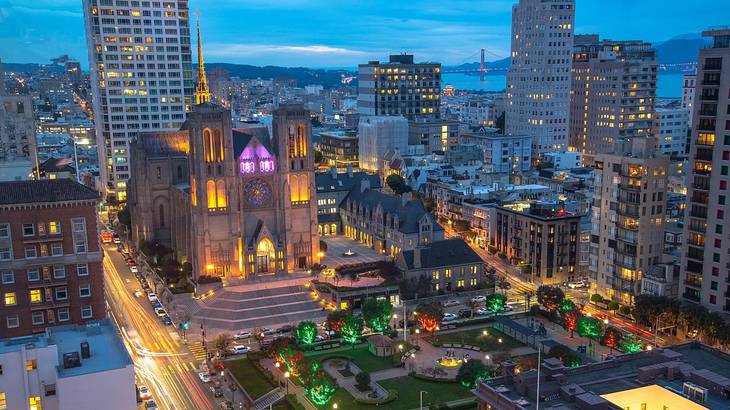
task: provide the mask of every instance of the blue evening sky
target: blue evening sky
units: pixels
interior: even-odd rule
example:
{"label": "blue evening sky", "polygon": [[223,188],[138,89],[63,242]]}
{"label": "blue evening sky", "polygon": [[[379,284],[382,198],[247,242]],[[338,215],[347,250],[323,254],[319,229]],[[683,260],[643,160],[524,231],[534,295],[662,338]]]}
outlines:
{"label": "blue evening sky", "polygon": [[[487,61],[508,56],[512,5],[515,0],[190,0],[190,10],[200,10],[206,61],[269,65],[322,67],[351,67],[371,59],[385,59],[389,53],[412,52],[418,61],[438,61],[447,65],[477,61],[479,48],[487,49]],[[679,35],[699,32],[707,27],[730,24],[730,8],[724,0],[577,0],[575,33],[598,33],[604,38],[661,41]],[[51,57],[68,54],[86,64],[87,58],[81,0],[0,0],[0,59],[12,62],[48,62]]]}

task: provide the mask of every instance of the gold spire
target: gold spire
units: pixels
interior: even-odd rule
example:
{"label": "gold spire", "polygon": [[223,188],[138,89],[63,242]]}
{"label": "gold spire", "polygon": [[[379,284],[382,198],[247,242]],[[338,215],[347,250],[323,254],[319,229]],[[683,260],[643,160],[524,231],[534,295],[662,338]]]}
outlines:
{"label": "gold spire", "polygon": [[198,69],[196,81],[197,81],[195,93],[195,104],[200,104],[211,100],[211,94],[208,87],[205,71],[202,47],[200,29],[199,17],[200,13],[196,11],[197,29],[197,40],[198,62]]}

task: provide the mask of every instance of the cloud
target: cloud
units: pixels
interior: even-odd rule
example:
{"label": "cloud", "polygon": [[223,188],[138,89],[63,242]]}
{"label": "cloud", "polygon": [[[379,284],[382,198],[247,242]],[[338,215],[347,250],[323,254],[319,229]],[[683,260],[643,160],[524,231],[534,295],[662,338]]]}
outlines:
{"label": "cloud", "polygon": [[333,47],[325,45],[275,45],[253,44],[244,44],[240,43],[232,44],[213,43],[204,45],[204,54],[215,57],[234,57],[248,55],[255,55],[273,53],[285,53],[289,52],[303,54],[321,54],[347,56],[363,55],[368,54],[362,51],[339,47]]}

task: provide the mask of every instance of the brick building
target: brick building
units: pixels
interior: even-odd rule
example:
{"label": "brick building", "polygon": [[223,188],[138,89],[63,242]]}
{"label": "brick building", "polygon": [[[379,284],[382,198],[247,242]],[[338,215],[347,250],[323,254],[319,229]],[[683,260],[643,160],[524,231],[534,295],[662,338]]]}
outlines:
{"label": "brick building", "polygon": [[97,233],[97,209],[98,193],[70,179],[0,182],[0,292],[2,296],[0,307],[0,337],[12,337],[44,332],[47,326],[87,322],[105,317],[102,256]]}

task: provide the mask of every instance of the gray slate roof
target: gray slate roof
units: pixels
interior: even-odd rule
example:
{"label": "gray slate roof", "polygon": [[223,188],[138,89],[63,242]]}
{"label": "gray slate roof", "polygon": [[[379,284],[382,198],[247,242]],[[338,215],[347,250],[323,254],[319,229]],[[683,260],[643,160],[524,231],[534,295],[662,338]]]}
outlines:
{"label": "gray slate roof", "polygon": [[256,137],[259,142],[263,145],[271,155],[275,157],[278,155],[271,144],[268,129],[262,126],[263,127],[236,128],[232,130],[233,149],[235,158],[238,158],[242,152],[250,142],[253,137]]}
{"label": "gray slate roof", "polygon": [[[429,246],[420,249],[421,269],[428,269],[475,263],[482,263],[481,257],[460,238],[453,238],[451,239],[441,240],[432,242]],[[402,254],[408,269],[414,269],[414,250],[405,250]]]}
{"label": "gray slate roof", "polygon": [[0,205],[21,204],[41,202],[54,202],[98,199],[99,195],[96,191],[71,179],[58,179],[52,180],[49,179],[45,180],[36,180],[18,181],[0,182]]}
{"label": "gray slate roof", "polygon": [[[348,195],[342,203],[341,207],[345,207],[349,199],[371,210],[375,210],[378,205],[381,205],[383,209],[383,224],[385,224],[385,218],[386,214],[397,214],[399,223],[399,231],[407,234],[419,232],[419,222],[423,216],[428,213],[420,200],[410,200],[404,205],[399,196],[385,194],[381,192],[370,189],[360,191],[359,187],[355,187]],[[440,231],[444,229],[436,222],[436,218],[432,216],[433,224],[432,231]]]}
{"label": "gray slate roof", "polygon": [[365,172],[353,172],[351,177],[346,173],[339,173],[336,178],[333,176],[331,171],[324,172],[315,174],[315,179],[317,192],[326,192],[349,191],[355,188],[359,189],[362,180],[367,179],[370,183],[370,188],[375,189],[379,189],[382,187],[380,179],[378,175],[372,175]]}

